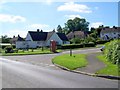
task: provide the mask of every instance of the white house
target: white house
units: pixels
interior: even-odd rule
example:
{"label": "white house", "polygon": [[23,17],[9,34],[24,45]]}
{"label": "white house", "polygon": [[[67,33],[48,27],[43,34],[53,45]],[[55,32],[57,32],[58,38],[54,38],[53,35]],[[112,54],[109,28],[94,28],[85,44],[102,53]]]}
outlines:
{"label": "white house", "polygon": [[65,34],[63,33],[56,33],[55,31],[49,32],[44,32],[41,30],[40,32],[39,29],[36,30],[38,31],[28,31],[27,35],[24,41],[20,36],[19,38],[16,42],[16,48],[35,48],[43,46],[50,46],[50,41],[52,40],[56,41],[57,45],[68,44],[69,44],[69,42]]}
{"label": "white house", "polygon": [[107,40],[120,38],[120,27],[115,27],[115,26],[112,28],[110,28],[106,27],[108,28],[103,28],[100,33],[100,38],[103,40]]}

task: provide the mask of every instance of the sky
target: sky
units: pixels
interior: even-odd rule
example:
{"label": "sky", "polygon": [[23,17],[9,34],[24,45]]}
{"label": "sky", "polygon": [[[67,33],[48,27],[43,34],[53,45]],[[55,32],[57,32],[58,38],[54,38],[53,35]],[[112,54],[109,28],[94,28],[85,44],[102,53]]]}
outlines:
{"label": "sky", "polygon": [[100,25],[108,26],[112,27],[113,26],[118,26],[118,2],[83,2],[71,0],[68,2],[63,2],[65,1],[59,2],[61,1],[56,2],[51,0],[44,1],[46,0],[40,2],[34,0],[30,1],[30,0],[25,2],[21,0],[20,2],[16,2],[15,0],[10,2],[10,0],[9,1],[9,2],[6,0],[2,1],[4,0],[0,1],[0,27],[1,31],[0,35],[6,35],[10,37],[17,36],[18,34],[22,37],[24,37],[26,36],[28,31],[35,31],[38,29],[45,31],[52,31],[54,28],[56,31],[57,26],[60,25],[63,27],[65,26],[64,24],[66,23],[68,19],[72,19],[76,17],[83,18],[84,18],[90,23],[89,28],[91,27],[95,27],[96,28]]}

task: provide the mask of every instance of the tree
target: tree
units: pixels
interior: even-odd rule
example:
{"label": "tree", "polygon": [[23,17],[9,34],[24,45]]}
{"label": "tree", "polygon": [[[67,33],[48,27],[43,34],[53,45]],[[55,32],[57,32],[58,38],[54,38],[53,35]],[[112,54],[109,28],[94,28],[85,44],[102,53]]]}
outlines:
{"label": "tree", "polygon": [[75,29],[75,24],[72,19],[69,19],[65,24],[65,29],[66,27],[68,31],[74,31]]}
{"label": "tree", "polygon": [[73,21],[75,24],[75,31],[81,30],[82,31],[88,31],[89,30],[88,25],[89,27],[89,22],[86,21],[86,19],[81,19],[77,17],[73,19]]}
{"label": "tree", "polygon": [[88,31],[89,30],[88,25],[89,27],[89,22],[86,21],[86,19],[75,17],[77,18],[72,19],[74,20],[70,19],[65,23],[65,28],[67,28],[68,32],[68,33],[72,31]]}
{"label": "tree", "polygon": [[62,30],[63,33],[68,34],[68,31],[66,27],[65,26]]}
{"label": "tree", "polygon": [[60,33],[62,33],[62,27],[59,25],[58,24],[57,31]]}
{"label": "tree", "polygon": [[6,35],[3,36],[2,34],[1,38],[1,42],[4,43],[10,43],[10,39],[12,38],[10,38]]}
{"label": "tree", "polygon": [[93,27],[91,27],[90,32],[93,33],[96,29]]}

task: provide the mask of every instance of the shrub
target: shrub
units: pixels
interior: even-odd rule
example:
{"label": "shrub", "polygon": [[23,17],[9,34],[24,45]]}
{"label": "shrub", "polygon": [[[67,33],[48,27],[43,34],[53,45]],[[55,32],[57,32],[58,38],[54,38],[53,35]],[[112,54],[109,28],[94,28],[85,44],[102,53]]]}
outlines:
{"label": "shrub", "polygon": [[81,42],[80,38],[76,38],[78,37],[71,39],[70,41],[75,44],[80,44]]}
{"label": "shrub", "polygon": [[15,50],[16,46],[16,45],[12,45],[12,46]]}
{"label": "shrub", "polygon": [[13,52],[13,47],[11,46],[7,46],[5,49],[5,53],[13,53],[14,51]]}
{"label": "shrub", "polygon": [[108,60],[109,61],[113,63],[114,64],[120,64],[120,55],[119,57],[120,51],[120,40],[114,40],[105,44],[105,52],[104,50],[105,55]]}

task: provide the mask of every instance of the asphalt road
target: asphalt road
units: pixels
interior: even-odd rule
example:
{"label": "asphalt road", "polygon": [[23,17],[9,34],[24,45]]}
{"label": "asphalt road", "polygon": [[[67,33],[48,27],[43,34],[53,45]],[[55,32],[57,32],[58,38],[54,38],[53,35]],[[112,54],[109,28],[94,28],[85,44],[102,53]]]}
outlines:
{"label": "asphalt road", "polygon": [[[16,61],[24,62],[25,63],[29,63],[35,65],[41,66],[44,67],[48,67],[52,69],[59,70],[60,70],[60,69],[54,66],[51,61],[52,59],[53,58],[58,55],[65,54],[66,54],[70,53],[69,49],[68,51],[65,51],[61,53],[50,54],[46,54],[34,55],[28,55],[14,56],[2,56],[3,58],[10,59]],[[100,52],[100,49],[99,48],[95,49],[97,48],[94,48],[90,49],[86,49],[82,50],[78,49],[79,50],[74,50],[72,51],[74,55],[75,54],[77,53],[77,54],[81,53],[85,54],[83,53],[94,53],[92,52],[96,53],[94,52]]]}
{"label": "asphalt road", "polygon": [[[56,67],[51,63],[51,59],[56,56],[59,55],[67,53],[69,53],[69,51],[65,51],[65,52],[54,54],[37,55],[33,55],[15,56],[7,56],[0,58],[0,69],[2,69],[2,71],[0,75],[0,80],[2,80],[2,87],[5,88],[118,88],[118,81],[105,79],[103,78],[93,77],[85,75],[74,73],[62,70]],[[74,50],[73,53],[87,53],[100,52],[99,48],[97,49],[92,49],[78,50]]]}
{"label": "asphalt road", "polygon": [[69,72],[62,70],[55,70],[45,67],[34,65],[26,63],[15,61],[10,60],[6,59],[0,58],[0,67],[2,64],[2,88],[118,88],[118,81],[110,80],[101,78],[93,77],[85,75],[83,75],[75,73]]}

